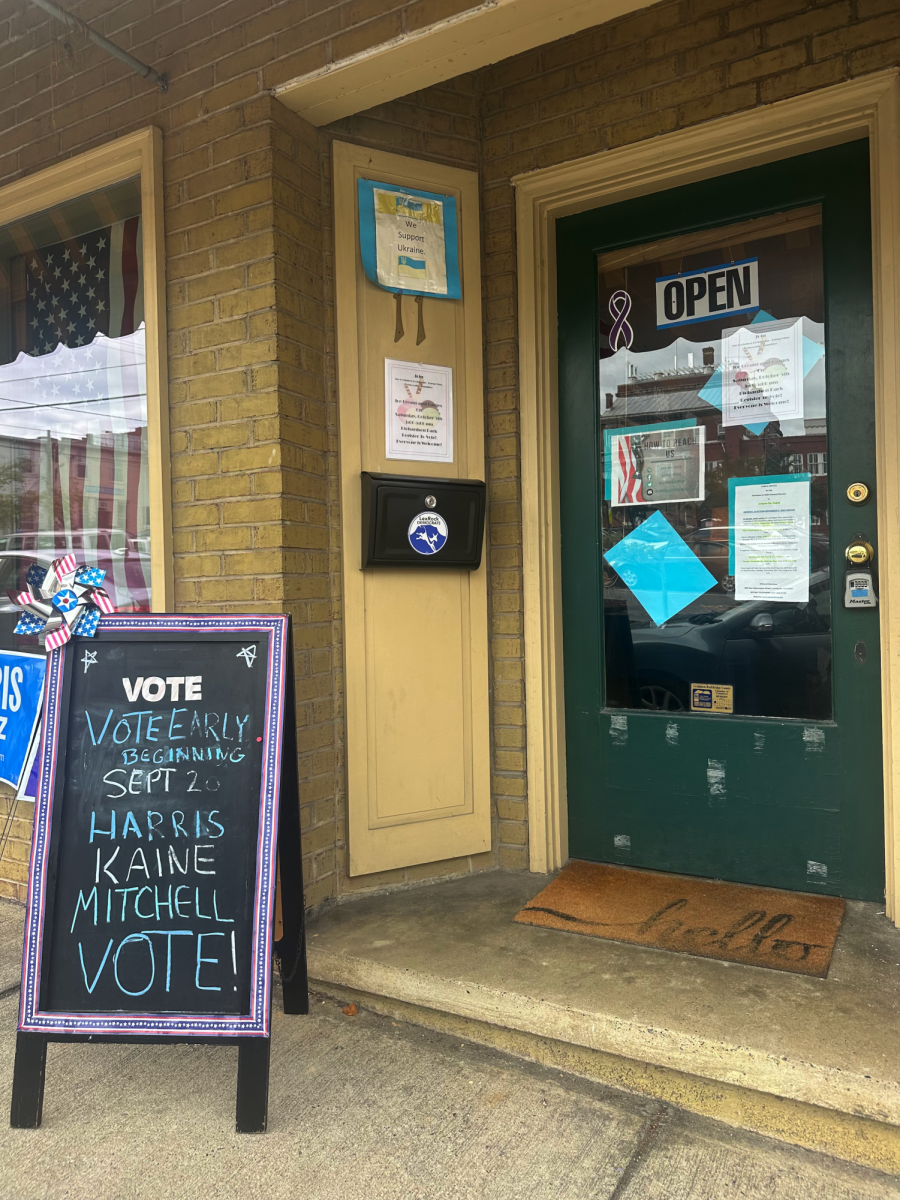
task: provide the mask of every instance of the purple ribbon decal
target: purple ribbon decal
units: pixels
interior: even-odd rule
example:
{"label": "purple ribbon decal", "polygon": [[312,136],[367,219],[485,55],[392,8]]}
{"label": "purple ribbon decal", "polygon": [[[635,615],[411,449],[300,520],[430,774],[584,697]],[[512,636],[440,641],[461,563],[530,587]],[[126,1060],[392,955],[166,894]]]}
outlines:
{"label": "purple ribbon decal", "polygon": [[609,343],[613,353],[619,349],[619,339],[621,334],[626,350],[631,347],[634,334],[627,318],[632,306],[631,296],[625,290],[617,290],[611,296],[609,302],[609,312],[614,319],[609,338]]}

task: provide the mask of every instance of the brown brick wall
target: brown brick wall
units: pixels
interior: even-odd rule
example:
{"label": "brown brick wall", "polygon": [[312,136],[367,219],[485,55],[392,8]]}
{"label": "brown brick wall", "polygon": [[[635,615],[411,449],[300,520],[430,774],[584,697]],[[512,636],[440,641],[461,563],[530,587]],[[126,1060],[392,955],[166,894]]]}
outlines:
{"label": "brown brick wall", "polygon": [[0,784],[0,898],[10,899],[25,903],[26,897],[34,808],[31,802],[16,802],[11,788],[4,784]]}
{"label": "brown brick wall", "polygon": [[[325,297],[330,260],[330,134],[319,133],[266,94],[266,85],[298,73],[297,48],[309,34],[311,4],[275,3],[262,15],[250,1],[183,0],[177,4],[81,4],[77,14],[172,78],[166,95],[24,2],[17,0],[9,17],[0,21],[0,185],[151,123],[164,134],[167,303],[176,607],[182,611],[290,611],[294,620],[302,829],[307,903],[315,905],[345,886],[346,817],[343,763],[337,431],[333,378],[333,303]],[[470,78],[343,123],[334,130],[342,136],[474,168],[479,160],[475,85]],[[329,54],[347,51],[338,34],[353,20],[368,29],[366,4],[318,5],[316,36]],[[31,811],[17,822],[0,867],[0,893],[20,897],[28,846],[21,838]],[[395,12],[408,29],[468,4],[395,4],[380,0],[368,9]],[[400,872],[399,881],[484,866],[489,856]]]}
{"label": "brown brick wall", "polygon": [[[172,78],[166,96],[23,0],[11,0],[0,17],[0,185],[151,123],[163,130],[176,584],[178,606],[185,610],[290,610],[296,623],[302,818],[308,901],[314,904],[339,891],[481,868],[494,862],[522,868],[527,862],[514,208],[509,176],[780,99],[900,62],[900,0],[751,0],[672,0],[316,131],[269,97],[267,88],[382,40],[472,7],[471,0],[342,0],[276,0],[265,7],[243,0],[70,0],[78,15]],[[481,170],[488,477],[495,853],[352,881],[344,878],[345,817],[343,761],[339,533],[330,206],[330,144],[333,137]]]}
{"label": "brown brick wall", "polygon": [[166,140],[166,205],[174,546],[176,561],[176,604],[180,611],[286,611],[293,615],[302,821],[308,901],[314,905],[333,892],[337,734],[334,714],[332,597],[329,554],[326,411],[324,385],[325,320],[318,136],[311,127],[267,96],[257,96],[221,113],[203,114]]}

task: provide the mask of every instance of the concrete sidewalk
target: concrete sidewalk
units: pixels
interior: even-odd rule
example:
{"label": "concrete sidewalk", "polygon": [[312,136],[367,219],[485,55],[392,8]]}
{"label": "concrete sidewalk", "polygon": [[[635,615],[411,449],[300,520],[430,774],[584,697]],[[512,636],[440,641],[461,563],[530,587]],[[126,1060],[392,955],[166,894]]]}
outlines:
{"label": "concrete sidewalk", "polygon": [[[237,1136],[233,1130],[237,1051],[225,1048],[58,1045],[49,1047],[43,1126],[35,1131],[12,1130],[0,1115],[0,1200],[197,1200],[197,1196],[246,1200],[702,1200],[878,1200],[900,1197],[900,1183],[884,1175],[735,1130],[656,1102],[505,1056],[497,1051],[365,1012],[345,1017],[338,1002],[316,997],[310,1017],[274,1016],[269,1132],[263,1136]],[[0,1000],[0,1097],[9,1102],[18,999],[14,991]],[[0,902],[0,942],[6,980],[22,910]]]}
{"label": "concrete sidewalk", "polygon": [[414,1022],[575,1073],[757,1132],[884,1171],[900,1171],[900,935],[876,905],[849,901],[827,980],[514,923],[514,916],[547,879],[518,872],[493,872],[416,889],[362,897],[330,908],[310,923],[310,973],[323,994],[346,995],[392,1019]]}
{"label": "concrete sidewalk", "polygon": [[[335,1002],[318,1000],[310,1018],[275,1018],[269,1132],[263,1136],[238,1136],[233,1132],[236,1052],[227,1048],[50,1046],[43,1126],[34,1132],[0,1128],[0,1196],[5,1200],[136,1200],[218,1198],[277,1200],[678,1200],[873,1200],[900,1196],[900,1185],[882,1175],[721,1127],[715,1123],[433,1033],[366,1013],[347,1018]],[[11,1075],[16,997],[0,1002],[3,1092],[8,1098]]]}

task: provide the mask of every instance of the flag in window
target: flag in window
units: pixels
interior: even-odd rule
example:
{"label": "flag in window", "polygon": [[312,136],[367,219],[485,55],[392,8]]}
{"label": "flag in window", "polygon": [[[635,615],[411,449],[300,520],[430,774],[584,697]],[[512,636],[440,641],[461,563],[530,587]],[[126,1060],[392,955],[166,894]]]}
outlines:
{"label": "flag in window", "polygon": [[25,317],[22,349],[34,356],[51,353],[59,344],[74,347],[90,344],[99,332],[114,339],[134,332],[143,320],[141,265],[141,218],[133,217],[75,238],[68,238],[52,245],[33,249],[23,256],[25,283]]}

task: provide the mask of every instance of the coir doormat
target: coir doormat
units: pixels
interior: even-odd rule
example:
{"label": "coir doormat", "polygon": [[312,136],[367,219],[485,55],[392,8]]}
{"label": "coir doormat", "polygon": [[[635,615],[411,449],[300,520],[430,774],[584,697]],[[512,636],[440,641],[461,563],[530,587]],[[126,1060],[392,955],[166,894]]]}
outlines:
{"label": "coir doormat", "polygon": [[573,861],[514,917],[518,922],[624,942],[825,978],[844,912],[844,901],[838,897],[818,896],[584,862]]}

